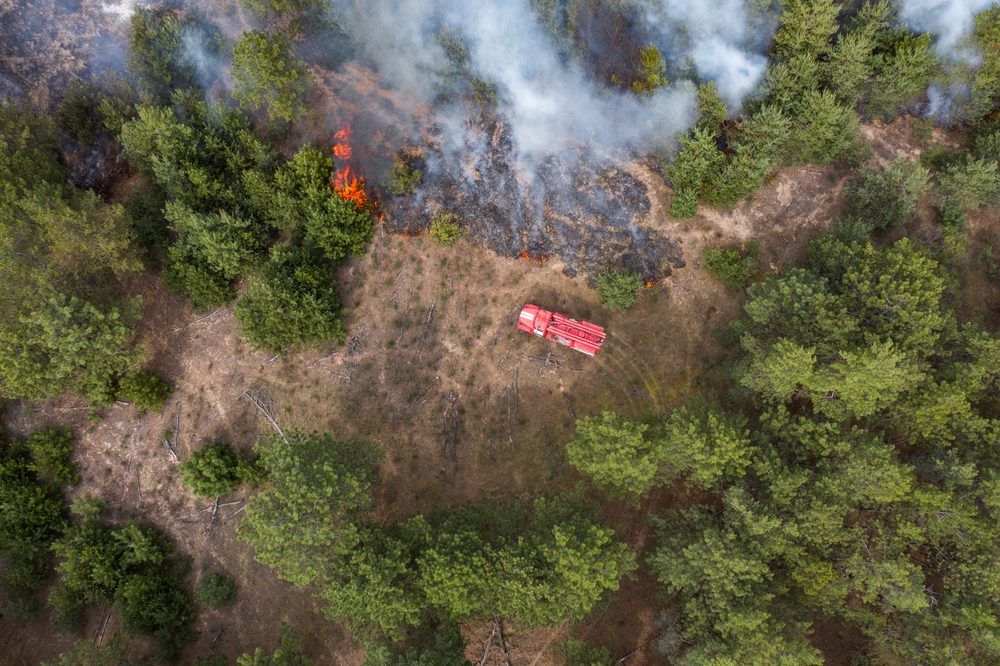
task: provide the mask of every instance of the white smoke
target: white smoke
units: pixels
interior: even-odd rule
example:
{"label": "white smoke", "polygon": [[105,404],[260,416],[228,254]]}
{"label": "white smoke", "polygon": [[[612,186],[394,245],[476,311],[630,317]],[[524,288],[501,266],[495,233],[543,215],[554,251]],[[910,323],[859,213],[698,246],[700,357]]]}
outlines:
{"label": "white smoke", "polygon": [[587,144],[602,150],[661,147],[692,123],[695,105],[690,86],[668,87],[645,99],[595,80],[573,60],[562,57],[551,36],[540,23],[528,0],[483,0],[472,7],[463,0],[355,0],[342,9],[354,34],[379,35],[379,39],[362,39],[359,46],[366,58],[375,64],[383,80],[403,90],[418,102],[427,102],[446,82],[442,74],[446,58],[438,39],[442,29],[458,34],[469,49],[469,69],[477,76],[496,85],[499,110],[509,124],[518,154],[537,161],[574,145]]}
{"label": "white smoke", "polygon": [[660,36],[672,59],[688,58],[700,80],[714,80],[722,97],[727,101],[731,112],[737,112],[743,100],[755,87],[762,77],[767,67],[767,59],[764,52],[775,27],[774,16],[751,14],[743,0],[644,0],[643,5],[647,19]]}
{"label": "white smoke", "polygon": [[977,65],[982,57],[967,43],[973,31],[975,15],[995,4],[995,0],[901,0],[900,21],[915,31],[931,33],[936,39],[936,51],[943,58],[952,62],[962,62],[972,65]]}
{"label": "white smoke", "polygon": [[182,33],[181,40],[183,51],[183,61],[192,66],[199,83],[204,90],[209,99],[217,99],[231,93],[233,86],[233,81],[231,73],[231,64],[227,59],[223,58],[209,46],[208,42],[212,37],[201,27],[196,25],[187,27]]}
{"label": "white smoke", "polygon": [[105,12],[110,14],[122,21],[128,21],[133,13],[137,0],[105,0],[102,4],[102,8]]}

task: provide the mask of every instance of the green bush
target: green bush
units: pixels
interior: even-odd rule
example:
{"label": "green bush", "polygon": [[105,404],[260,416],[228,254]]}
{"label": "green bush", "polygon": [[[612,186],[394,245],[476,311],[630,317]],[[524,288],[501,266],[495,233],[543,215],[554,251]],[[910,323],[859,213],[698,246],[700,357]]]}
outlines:
{"label": "green bush", "polygon": [[154,9],[138,6],[134,9],[131,20],[129,67],[132,72],[137,74],[145,89],[156,95],[167,96],[172,89],[194,86],[197,74],[193,63],[184,57],[184,32],[190,22],[174,10],[166,9]]}
{"label": "green bush", "polygon": [[[279,647],[273,654],[269,655],[260,648],[256,648],[255,653],[245,653],[237,659],[237,666],[313,666],[313,661],[303,654],[300,641],[293,630],[288,624],[282,623],[280,629],[280,640]],[[281,0],[270,0],[273,2]]]}
{"label": "green bush", "polygon": [[119,384],[118,396],[124,400],[129,401],[142,411],[148,410],[157,411],[162,410],[164,404],[173,392],[173,386],[154,373],[146,371],[134,371],[126,374]]}
{"label": "green bush", "polygon": [[166,655],[174,655],[190,638],[189,624],[195,618],[191,602],[183,588],[174,577],[161,570],[152,570],[128,576],[115,591],[115,604],[126,632],[156,638],[160,650]]}
{"label": "green bush", "polygon": [[67,88],[63,101],[56,114],[57,120],[61,128],[77,140],[85,147],[92,147],[103,130],[103,123],[97,111],[101,98],[100,92],[95,86],[85,83],[78,79],[73,79]]}
{"label": "green bush", "polygon": [[566,666],[609,666],[613,663],[612,652],[607,648],[595,648],[582,641],[571,638],[567,640],[565,647],[566,657]]}
{"label": "green bush", "polygon": [[72,460],[74,435],[71,430],[63,428],[48,427],[36,431],[26,439],[24,443],[32,458],[31,469],[41,478],[56,484],[75,484],[79,482],[79,473]]}
{"label": "green bush", "polygon": [[861,141],[859,131],[859,119],[854,109],[839,102],[834,94],[828,91],[811,90],[803,95],[795,120],[795,130],[793,134],[792,149],[796,161],[805,163],[828,164],[843,160],[855,160],[865,144]]}
{"label": "green bush", "polygon": [[0,570],[0,592],[12,604],[29,599],[32,593],[45,586],[51,574],[49,545],[66,523],[66,503],[58,488],[38,481],[32,462],[21,447],[14,449],[0,443],[0,559],[6,564]]}
{"label": "green bush", "polygon": [[158,187],[154,185],[142,185],[129,194],[123,203],[126,216],[130,220],[137,243],[142,249],[144,253],[144,260],[148,268],[158,268],[158,262],[154,260],[153,249],[166,247],[169,242],[168,227],[163,211],[166,200],[165,193]]}
{"label": "green bush", "polygon": [[236,583],[231,576],[221,573],[214,573],[200,577],[195,589],[195,597],[199,604],[208,608],[231,605],[235,601]]}
{"label": "green bush", "polygon": [[692,218],[697,214],[698,208],[698,203],[697,190],[690,188],[683,188],[675,191],[670,204],[670,216],[683,219]]}
{"label": "green bush", "polygon": [[177,293],[185,295],[196,310],[205,310],[222,305],[232,300],[234,294],[229,279],[201,263],[197,263],[186,244],[176,243],[168,249],[168,264],[164,273],[164,279],[168,287]]}
{"label": "green bush", "polygon": [[429,235],[442,245],[449,246],[455,243],[461,236],[461,228],[457,222],[454,214],[450,213],[441,213],[433,218],[432,222],[429,229]]}
{"label": "green bush", "polygon": [[62,560],[57,567],[59,578],[49,593],[49,601],[55,610],[58,624],[64,627],[78,627],[84,612],[91,605],[113,603],[127,632],[154,638],[163,658],[171,659],[190,637],[189,625],[194,616],[192,605],[179,579],[185,573],[181,562],[172,557],[172,547],[169,541],[154,528],[135,524],[112,528],[91,519],[70,526],[52,546],[52,551]]}
{"label": "green bush", "polygon": [[652,43],[639,49],[639,67],[636,76],[631,85],[633,92],[642,95],[651,95],[658,89],[667,85],[666,68],[666,61],[662,54]]}
{"label": "green bush", "polygon": [[242,482],[240,457],[228,443],[214,442],[206,444],[191,454],[190,459],[179,465],[183,482],[199,497],[212,498],[227,494],[236,489]]}
{"label": "green bush", "polygon": [[310,255],[307,250],[286,246],[275,246],[272,250],[270,259],[260,275],[253,278],[248,288],[238,301],[235,308],[235,316],[242,326],[243,334],[253,346],[274,353],[280,353],[291,345],[343,340],[346,335],[341,318],[342,309],[331,265]]}
{"label": "green bush", "polygon": [[85,520],[96,520],[103,513],[106,508],[106,502],[102,499],[98,497],[90,495],[82,495],[75,498],[72,502],[70,509],[72,513]]}
{"label": "green bush", "polygon": [[389,194],[393,196],[403,196],[411,194],[415,191],[423,176],[422,171],[412,166],[405,161],[398,159],[386,185],[386,189]]}
{"label": "green bush", "polygon": [[641,281],[637,275],[631,273],[614,271],[606,271],[597,277],[597,292],[601,303],[605,308],[627,310],[636,304]]}
{"label": "green bush", "polygon": [[215,656],[213,657],[196,657],[193,663],[193,666],[229,666],[230,662],[223,656]]}
{"label": "green bush", "polygon": [[980,159],[968,158],[963,162],[948,166],[939,176],[935,196],[936,203],[942,215],[942,221],[945,225],[959,227],[964,223],[966,214],[982,206],[995,204],[1000,198],[1000,169],[997,162]]}
{"label": "green bush", "polygon": [[759,248],[755,242],[750,242],[742,247],[710,248],[704,250],[702,256],[706,269],[710,275],[732,289],[739,289],[744,288],[750,284],[759,272],[758,256]]}
{"label": "green bush", "polygon": [[288,13],[306,11],[317,8],[322,6],[323,0],[240,0],[240,3],[248,10],[259,15],[280,15]]}
{"label": "green bush", "polygon": [[912,220],[916,215],[920,198],[928,186],[929,172],[920,164],[900,159],[888,169],[871,169],[854,176],[848,183],[845,189],[846,200],[845,215],[863,222],[868,231],[883,230],[901,226]]}
{"label": "green bush", "polygon": [[42,666],[132,666],[134,662],[128,658],[126,647],[120,639],[114,637],[107,643],[103,645],[96,645],[90,638],[78,640],[74,645],[72,651],[63,653],[57,659],[42,662]]}
{"label": "green bush", "polygon": [[306,109],[305,98],[308,87],[309,75],[304,63],[292,54],[288,41],[282,35],[253,31],[245,34],[233,49],[233,64],[232,75],[235,81],[233,96],[244,107],[256,110],[266,105],[268,117],[272,120],[280,119],[291,122],[303,116]]}

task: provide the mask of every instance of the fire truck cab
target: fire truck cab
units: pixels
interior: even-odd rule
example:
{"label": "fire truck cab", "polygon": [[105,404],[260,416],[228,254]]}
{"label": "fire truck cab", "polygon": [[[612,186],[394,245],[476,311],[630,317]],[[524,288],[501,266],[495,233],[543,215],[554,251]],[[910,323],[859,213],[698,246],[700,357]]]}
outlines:
{"label": "fire truck cab", "polygon": [[600,350],[606,337],[604,328],[594,324],[576,320],[554,312],[545,310],[534,304],[524,304],[518,319],[518,329],[561,344],[592,357]]}

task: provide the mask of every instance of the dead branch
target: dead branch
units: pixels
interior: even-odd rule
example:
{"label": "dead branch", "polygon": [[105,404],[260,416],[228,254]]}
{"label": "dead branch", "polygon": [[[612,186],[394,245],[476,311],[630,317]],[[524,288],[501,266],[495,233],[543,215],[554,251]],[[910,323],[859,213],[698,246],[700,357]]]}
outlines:
{"label": "dead branch", "polygon": [[103,635],[110,618],[110,609],[106,604],[102,609],[102,614],[96,631],[92,640],[93,643],[100,645],[100,641],[103,639]]}
{"label": "dead branch", "polygon": [[253,393],[244,390],[243,397],[256,407],[286,443],[287,444],[288,440],[283,430],[276,421],[271,413],[271,408],[268,399],[260,397],[264,389],[258,389]]}
{"label": "dead branch", "polygon": [[504,659],[505,666],[512,666],[508,649],[506,645],[502,621],[498,618],[494,620],[495,627],[497,631],[497,636]]}
{"label": "dead branch", "polygon": [[573,406],[572,398],[569,392],[566,388],[565,384],[561,376],[559,378],[559,389],[563,396],[566,405],[572,419],[575,421],[577,417],[576,418],[575,410]]}
{"label": "dead branch", "polygon": [[137,497],[136,502],[136,507],[138,508],[142,500],[141,483],[141,478],[140,473],[141,465],[137,465],[135,470],[136,482]]}
{"label": "dead branch", "polygon": [[128,480],[130,476],[132,461],[132,453],[130,450],[123,461],[125,463],[124,486],[122,494],[117,504],[117,508],[121,508],[123,505],[129,491],[129,482]]}
{"label": "dead branch", "polygon": [[224,519],[223,524],[225,524],[232,520],[236,516],[246,510],[246,505],[243,505],[238,509],[231,514],[231,515]]}
{"label": "dead branch", "polygon": [[210,643],[210,647],[215,647],[215,646],[221,638],[224,632],[224,627],[220,627]]}
{"label": "dead branch", "polygon": [[497,626],[494,624],[490,635],[487,640],[482,657],[479,663],[479,666],[485,666],[488,657],[495,645],[494,639],[497,631]]}
{"label": "dead branch", "polygon": [[216,511],[221,508],[242,504],[244,503],[244,500],[239,500],[228,502],[223,503],[219,503],[217,499],[214,505],[201,510],[201,512]]}
{"label": "dead branch", "polygon": [[356,356],[364,347],[364,336],[366,332],[367,326],[364,326],[358,330],[348,343],[346,352],[348,358]]}
{"label": "dead branch", "polygon": [[433,321],[436,309],[436,300],[431,306],[428,311],[417,347],[421,349],[428,334]]}
{"label": "dead branch", "polygon": [[636,648],[619,659],[614,663],[619,664],[623,664],[626,660],[638,653],[657,639],[656,635],[654,637],[648,640],[640,645]]}
{"label": "dead branch", "polygon": [[334,351],[334,352],[323,357],[309,364],[309,368],[314,366],[319,365],[337,356],[338,351]]}
{"label": "dead branch", "polygon": [[457,462],[457,445],[460,426],[460,415],[457,404],[458,402],[458,395],[454,390],[450,390],[447,394],[445,398],[447,405],[444,411],[444,427],[442,447],[442,455],[453,462]]}
{"label": "dead branch", "polygon": [[220,307],[207,314],[203,316],[198,318],[191,322],[174,330],[175,333],[182,331],[196,324],[213,316],[223,309]]}
{"label": "dead branch", "polygon": [[512,420],[512,425],[516,424],[519,407],[519,385],[518,381],[519,377],[519,366],[515,366],[513,374],[513,380],[514,402]]}
{"label": "dead branch", "polygon": [[217,496],[211,508],[212,513],[208,524],[202,534],[208,535],[214,527],[216,523],[218,514],[219,506],[219,499]]}
{"label": "dead branch", "polygon": [[175,448],[168,438],[164,437],[163,442],[168,455],[171,459],[174,464],[179,464],[179,459]]}
{"label": "dead branch", "polygon": [[[181,406],[180,400],[177,401],[175,412],[175,428],[173,434],[173,443],[174,447],[179,448],[180,446],[180,442]],[[176,458],[176,449],[174,452]]]}
{"label": "dead branch", "polygon": [[406,307],[400,321],[399,331],[396,340],[397,345],[400,343],[403,337],[412,301],[412,285],[407,292],[406,303]]}

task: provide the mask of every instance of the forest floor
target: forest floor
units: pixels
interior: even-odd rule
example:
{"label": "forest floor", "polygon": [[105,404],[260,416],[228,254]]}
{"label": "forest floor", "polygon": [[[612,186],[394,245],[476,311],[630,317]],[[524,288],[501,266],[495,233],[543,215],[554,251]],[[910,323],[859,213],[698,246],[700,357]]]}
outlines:
{"label": "forest floor", "polygon": [[[69,397],[19,405],[7,413],[9,429],[21,433],[54,422],[79,429],[76,457],[83,478],[73,493],[103,496],[116,520],[147,520],[166,532],[192,561],[192,575],[223,569],[241,585],[233,608],[200,613],[196,640],[185,652],[184,664],[201,655],[237,655],[256,646],[274,648],[281,620],[291,622],[318,663],[356,666],[362,660],[360,648],[343,626],[326,619],[308,590],[294,588],[254,561],[251,549],[235,537],[247,491],[223,498],[217,514],[185,489],[163,436],[169,430],[181,461],[203,442],[221,439],[247,451],[271,429],[247,395],[265,400],[282,427],[324,430],[339,438],[369,438],[386,453],[374,494],[376,517],[386,521],[466,502],[496,503],[570,489],[584,480],[567,465],[563,449],[573,433],[575,419],[609,408],[634,416],[670,409],[692,395],[722,386],[729,347],[721,333],[727,322],[739,316],[744,295],[726,289],[705,273],[699,259],[705,247],[754,240],[760,244],[763,268],[772,271],[803,258],[805,243],[835,220],[847,171],[816,167],[782,169],[769,185],[731,211],[703,210],[694,220],[680,221],[668,217],[669,192],[656,172],[636,162],[624,167],[646,184],[652,205],[644,223],[680,243],[687,266],[642,293],[638,306],[624,314],[604,310],[583,278],[565,277],[558,263],[506,259],[462,241],[445,248],[428,238],[377,234],[364,256],[353,260],[342,270],[343,297],[349,313],[347,344],[276,356],[254,351],[241,339],[231,309],[194,313],[153,275],[142,276],[134,287],[145,299],[138,337],[153,368],[176,386],[161,414],[141,414],[121,403],[92,421],[86,404]],[[652,645],[663,604],[654,581],[640,573],[576,629],[575,636],[611,648],[617,657],[638,649],[628,666],[662,662]],[[517,312],[526,301],[605,325],[610,334],[604,349],[593,359],[516,331]],[[73,642],[43,618],[29,623],[0,618],[0,656],[8,666],[35,664],[68,648]],[[654,538],[647,517],[678,497],[666,488],[644,499],[640,507],[602,501],[604,517],[637,550],[649,549]],[[507,641],[517,666],[559,664],[568,627],[527,632],[509,626]],[[985,278],[980,257],[997,223],[984,215],[973,220],[966,299],[999,312],[1000,287]],[[919,153],[904,118],[891,125],[866,125],[875,161]],[[492,626],[473,624],[463,627],[473,662],[478,664]],[[819,630],[816,641],[835,659],[838,628]],[[84,635],[95,637],[101,614],[95,611]]]}

